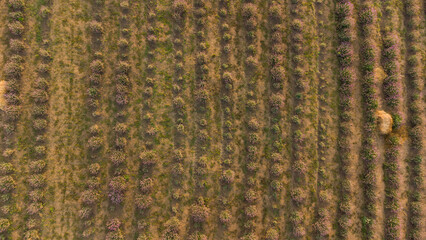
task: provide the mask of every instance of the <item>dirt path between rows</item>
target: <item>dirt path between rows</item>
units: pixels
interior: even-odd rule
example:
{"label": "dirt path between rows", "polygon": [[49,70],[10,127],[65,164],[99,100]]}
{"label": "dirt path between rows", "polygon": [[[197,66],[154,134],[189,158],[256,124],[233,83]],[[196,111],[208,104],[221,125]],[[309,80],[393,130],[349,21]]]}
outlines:
{"label": "dirt path between rows", "polygon": [[52,81],[50,87],[50,108],[49,115],[50,129],[47,134],[48,142],[48,169],[47,173],[48,179],[47,202],[45,208],[44,229],[42,237],[46,239],[74,239],[78,209],[78,203],[79,191],[76,184],[83,184],[78,182],[78,163],[82,161],[83,144],[81,138],[85,118],[82,114],[83,108],[83,72],[81,68],[85,64],[80,56],[84,54],[83,41],[85,23],[81,19],[85,13],[79,0],[58,0],[52,4],[52,35],[51,46],[53,59],[52,66]]}

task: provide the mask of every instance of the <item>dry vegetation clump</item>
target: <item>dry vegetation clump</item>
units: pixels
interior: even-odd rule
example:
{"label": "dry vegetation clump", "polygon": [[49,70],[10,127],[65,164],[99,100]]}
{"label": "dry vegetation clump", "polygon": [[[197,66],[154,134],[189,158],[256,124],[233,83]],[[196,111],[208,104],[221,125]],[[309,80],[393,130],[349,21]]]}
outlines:
{"label": "dry vegetation clump", "polygon": [[104,72],[104,65],[102,61],[98,59],[97,59],[93,61],[92,62],[90,65],[91,72],[94,74],[97,74],[102,75]]}
{"label": "dry vegetation clump", "polygon": [[117,218],[113,218],[107,222],[107,230],[109,231],[106,235],[106,240],[123,240],[124,238],[124,237],[120,229],[121,223]]}
{"label": "dry vegetation clump", "polygon": [[122,204],[124,195],[124,191],[126,190],[126,180],[121,176],[116,176],[118,177],[113,177],[109,182],[108,186],[109,190],[108,195],[109,198],[112,203],[118,205]]}
{"label": "dry vegetation clump", "polygon": [[32,218],[33,216],[36,217],[33,215],[39,215],[41,210],[42,210],[43,207],[41,203],[32,203],[28,205],[26,211],[27,215],[31,216]]}
{"label": "dry vegetation clump", "polygon": [[119,39],[119,40],[117,44],[121,51],[125,51],[128,50],[129,47],[129,43],[127,39],[123,38]]}
{"label": "dry vegetation clump", "polygon": [[127,145],[127,141],[128,141],[126,137],[117,137],[115,140],[114,145],[117,151],[118,150],[123,151],[126,145]]}
{"label": "dry vegetation clump", "polygon": [[39,189],[43,188],[46,184],[46,178],[44,176],[40,175],[31,175],[27,180],[28,183],[31,188],[35,189]]}
{"label": "dry vegetation clump", "polygon": [[[91,207],[84,207],[79,210],[79,214],[78,214],[80,218],[80,219],[84,220],[88,220],[89,219],[93,216],[93,212]],[[86,235],[83,237],[87,237],[93,233],[88,234],[89,232],[85,230],[83,234],[84,235]]]}
{"label": "dry vegetation clump", "polygon": [[0,233],[4,233],[4,232],[8,231],[9,228],[11,224],[9,220],[4,218],[1,218],[0,221]]}
{"label": "dry vegetation clump", "polygon": [[139,183],[139,189],[143,194],[147,194],[151,193],[152,190],[154,186],[154,182],[153,179],[149,178],[144,178],[146,179],[142,179]]}
{"label": "dry vegetation clump", "polygon": [[23,36],[25,29],[24,25],[20,22],[18,21],[14,21],[7,24],[7,25],[9,32],[13,37],[20,38]]}
{"label": "dry vegetation clump", "polygon": [[273,228],[271,228],[267,230],[266,233],[265,239],[268,240],[278,240],[279,238],[279,234],[277,230]]}
{"label": "dry vegetation clump", "polygon": [[154,35],[150,35],[147,37],[147,41],[149,45],[153,47],[156,43],[158,41],[156,36]]}
{"label": "dry vegetation clump", "polygon": [[223,172],[220,179],[223,184],[227,184],[228,185],[233,183],[235,176],[235,174],[233,170],[228,169],[224,171]]}
{"label": "dry vegetation clump", "polygon": [[220,212],[219,219],[220,223],[226,226],[227,225],[231,222],[232,216],[229,210],[224,210]]}
{"label": "dry vegetation clump", "polygon": [[322,210],[318,211],[318,219],[313,227],[319,238],[323,239],[328,237],[331,230],[331,228],[329,224],[330,223],[330,219],[325,209],[320,209]]}
{"label": "dry vegetation clump", "polygon": [[15,172],[15,170],[14,166],[10,163],[1,163],[0,166],[0,173],[2,176],[7,175],[9,175]]}
{"label": "dry vegetation clump", "polygon": [[14,93],[6,93],[4,96],[5,100],[8,105],[19,105],[21,103],[21,99],[19,95]]}
{"label": "dry vegetation clump", "polygon": [[32,98],[35,103],[41,105],[47,104],[49,97],[47,91],[42,89],[35,89],[31,95],[32,95]]}
{"label": "dry vegetation clump", "polygon": [[148,170],[157,164],[158,159],[156,157],[154,152],[152,151],[148,151],[146,152],[142,152],[140,156],[141,170],[146,171],[144,170]]}
{"label": "dry vegetation clump", "polygon": [[48,64],[40,63],[37,67],[36,72],[37,70],[37,73],[41,76],[47,76],[45,75],[49,74],[50,66]]}
{"label": "dry vegetation clump", "polygon": [[197,232],[192,234],[191,234],[188,239],[189,240],[206,240],[208,239],[206,235],[199,233],[201,232]]}
{"label": "dry vegetation clump", "polygon": [[90,175],[95,176],[97,176],[99,173],[101,168],[99,164],[100,163],[94,163],[90,165],[89,164],[88,170]]}
{"label": "dry vegetation clump", "polygon": [[181,226],[181,222],[175,217],[170,218],[165,224],[165,228],[164,233],[162,240],[177,239],[179,236]]}
{"label": "dry vegetation clump", "polygon": [[13,61],[6,63],[4,66],[3,73],[4,71],[4,76],[5,76],[7,80],[17,80],[21,78],[23,69],[22,63],[17,61]]}
{"label": "dry vegetation clump", "polygon": [[205,223],[209,215],[209,208],[208,208],[202,204],[196,203],[198,204],[194,204],[191,208],[190,213],[191,220],[195,223]]}
{"label": "dry vegetation clump", "polygon": [[98,194],[95,192],[91,190],[87,190],[82,192],[80,197],[82,204],[86,205],[87,206],[91,206],[97,203],[98,199]]}
{"label": "dry vegetation clump", "polygon": [[125,61],[119,61],[116,68],[116,73],[118,74],[122,74],[128,76],[129,72],[130,74],[131,67],[129,63]]}
{"label": "dry vegetation clump", "polygon": [[11,39],[9,43],[9,47],[11,52],[14,54],[22,54],[25,48],[23,41],[18,39]]}
{"label": "dry vegetation clump", "polygon": [[3,193],[9,193],[16,188],[16,183],[12,177],[13,176],[5,176],[0,178],[0,192]]}
{"label": "dry vegetation clump", "polygon": [[9,106],[5,106],[3,110],[5,114],[5,121],[9,123],[13,123],[19,120],[21,114],[20,110],[17,106],[11,105]]}
{"label": "dry vegetation clump", "polygon": [[18,11],[20,12],[24,10],[24,6],[25,6],[23,1],[21,0],[8,0],[7,6],[8,5],[10,11]]}
{"label": "dry vegetation clump", "polygon": [[29,169],[32,174],[38,174],[42,173],[45,169],[47,164],[46,163],[44,160],[38,160],[31,162],[29,165]]}
{"label": "dry vegetation clump", "polygon": [[102,25],[103,24],[95,20],[92,21],[88,23],[88,28],[90,32],[94,35],[99,35],[103,34],[104,30]]}
{"label": "dry vegetation clump", "polygon": [[188,9],[188,5],[186,1],[184,0],[174,0],[173,3],[172,9],[173,19],[179,22],[177,26],[174,27],[180,28],[181,26],[179,25],[183,24],[183,22],[187,13]]}
{"label": "dry vegetation clump", "polygon": [[124,0],[120,2],[120,7],[123,12],[127,14],[130,8],[130,6],[129,1],[125,0]]}
{"label": "dry vegetation clump", "polygon": [[139,195],[135,200],[135,204],[138,210],[139,209],[141,211],[147,211],[151,206],[153,202],[153,200],[150,196],[144,195]]}
{"label": "dry vegetation clump", "polygon": [[2,89],[2,95],[10,93],[14,93],[15,94],[19,93],[19,81],[15,79],[13,79],[6,82],[7,81],[2,81],[1,85]]}
{"label": "dry vegetation clump", "polygon": [[24,16],[23,12],[19,11],[17,12],[10,12],[7,14],[8,18],[9,22],[16,21],[24,22]]}

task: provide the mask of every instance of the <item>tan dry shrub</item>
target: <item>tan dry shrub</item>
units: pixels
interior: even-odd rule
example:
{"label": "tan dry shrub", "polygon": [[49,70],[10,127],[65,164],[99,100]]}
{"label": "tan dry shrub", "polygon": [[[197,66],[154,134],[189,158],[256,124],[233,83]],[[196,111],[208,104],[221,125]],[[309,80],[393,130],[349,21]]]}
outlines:
{"label": "tan dry shrub", "polygon": [[25,27],[18,21],[14,21],[16,22],[12,22],[7,25],[9,30],[10,34],[14,35],[12,36],[21,37],[23,35]]}
{"label": "tan dry shrub", "polygon": [[173,3],[173,9],[175,17],[183,17],[186,12],[188,8],[188,5],[186,1],[182,0],[175,0]]}
{"label": "tan dry shrub", "polygon": [[192,221],[194,221],[196,223],[204,223],[207,219],[209,215],[209,210],[207,207],[203,206],[201,206],[197,204],[198,205],[193,205],[191,208],[190,214]]}
{"label": "tan dry shrub", "polygon": [[384,135],[388,134],[393,131],[392,130],[393,121],[392,116],[384,111],[380,110],[376,112],[377,116],[377,117],[379,129],[380,133]]}
{"label": "tan dry shrub", "polygon": [[6,232],[9,228],[11,224],[9,220],[4,218],[0,219],[0,233]]}
{"label": "tan dry shrub", "polygon": [[8,5],[10,9],[15,11],[19,11],[23,10],[24,6],[24,2],[21,0],[8,0]]}
{"label": "tan dry shrub", "polygon": [[6,91],[7,82],[5,81],[0,81],[0,109],[4,111],[4,110],[6,106],[6,101],[4,97],[4,95]]}
{"label": "tan dry shrub", "polygon": [[39,13],[42,18],[45,19],[51,14],[51,12],[49,8],[50,7],[45,6],[41,6],[40,9]]}
{"label": "tan dry shrub", "polygon": [[19,54],[23,52],[24,50],[24,45],[23,41],[16,39],[11,39],[9,43],[10,45],[10,49],[12,53]]}
{"label": "tan dry shrub", "polygon": [[99,35],[103,33],[103,27],[101,23],[97,21],[92,21],[88,23],[88,28],[91,33],[95,35]]}
{"label": "tan dry shrub", "polygon": [[15,170],[12,164],[10,163],[3,163],[1,164],[0,165],[0,174],[3,175],[7,175],[12,174]]}
{"label": "tan dry shrub", "polygon": [[20,62],[21,59],[17,55],[13,55],[17,57],[10,60],[17,60],[15,61],[11,61],[5,64],[4,67],[4,76],[5,76],[7,80],[18,79],[21,77],[23,69],[22,65]]}

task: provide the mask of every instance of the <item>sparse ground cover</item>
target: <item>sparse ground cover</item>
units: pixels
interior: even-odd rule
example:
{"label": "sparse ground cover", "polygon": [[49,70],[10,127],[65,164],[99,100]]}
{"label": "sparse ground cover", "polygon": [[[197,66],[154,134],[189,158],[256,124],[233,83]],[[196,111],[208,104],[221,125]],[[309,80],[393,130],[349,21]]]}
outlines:
{"label": "sparse ground cover", "polygon": [[270,0],[146,0],[1,0],[0,82],[0,126],[0,239],[162,239],[218,240],[249,239],[425,239],[424,142],[425,138],[424,89],[424,34],[425,6],[421,0]]}

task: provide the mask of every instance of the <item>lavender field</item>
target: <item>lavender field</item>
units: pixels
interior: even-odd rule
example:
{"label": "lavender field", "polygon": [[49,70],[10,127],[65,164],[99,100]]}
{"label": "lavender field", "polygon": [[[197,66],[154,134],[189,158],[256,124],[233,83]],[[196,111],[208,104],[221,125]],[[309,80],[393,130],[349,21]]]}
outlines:
{"label": "lavender field", "polygon": [[425,2],[420,0],[25,0],[0,0],[0,68],[0,240],[65,240],[69,239],[142,240],[390,240],[426,240],[425,143],[426,138],[425,91]]}

